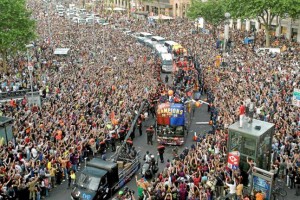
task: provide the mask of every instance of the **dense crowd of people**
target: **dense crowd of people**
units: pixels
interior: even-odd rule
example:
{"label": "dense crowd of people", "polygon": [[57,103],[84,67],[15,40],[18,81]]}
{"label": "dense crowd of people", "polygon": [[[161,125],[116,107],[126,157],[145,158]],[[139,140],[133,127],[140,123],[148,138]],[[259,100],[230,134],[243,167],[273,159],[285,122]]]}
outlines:
{"label": "dense crowd of people", "polygon": [[[257,33],[255,44],[245,45],[241,41],[252,33],[234,30],[230,34],[235,47],[228,47],[225,55],[217,44],[217,40],[212,34],[200,33],[194,34],[192,30],[194,29],[193,24],[180,19],[168,24],[159,24],[154,28],[148,27],[147,31],[175,41],[190,49],[195,58],[195,65],[201,69],[200,88],[201,93],[207,95],[207,100],[210,104],[209,111],[214,116],[218,126],[214,131],[214,135],[207,135],[199,139],[197,145],[185,150],[168,162],[164,170],[154,179],[148,183],[150,190],[139,195],[154,199],[213,199],[217,197],[233,197],[237,199],[265,199],[263,191],[253,191],[251,195],[244,193],[243,185],[250,185],[250,180],[245,181],[249,177],[243,177],[240,171],[232,170],[227,167],[227,152],[228,126],[238,121],[241,102],[249,109],[251,103],[254,118],[275,124],[275,132],[272,143],[271,162],[271,170],[275,175],[276,179],[280,179],[290,188],[298,187],[295,196],[299,196],[300,161],[299,152],[300,121],[299,108],[293,105],[291,101],[293,88],[298,88],[300,83],[299,70],[299,44],[288,41],[282,37],[273,39],[278,48],[285,49],[280,54],[274,55],[267,54],[257,55],[256,50],[265,45],[263,30]],[[251,171],[255,163],[249,159],[247,173],[251,175]],[[221,55],[224,66],[218,66],[216,57]],[[225,196],[224,188],[229,188]]]}
{"label": "dense crowd of people", "polygon": [[[51,38],[47,32],[47,16],[41,2],[30,1],[29,6],[38,22],[39,39],[34,42],[34,47],[29,49],[30,61],[34,63],[33,80],[34,88],[40,90],[43,101],[42,107],[31,107],[25,97],[21,101],[1,103],[0,115],[15,118],[13,127],[15,139],[7,144],[1,139],[1,177],[1,194],[13,199],[39,199],[47,195],[55,187],[71,177],[79,168],[84,156],[102,151],[107,142],[117,136],[118,140],[122,140],[131,126],[131,122],[143,100],[147,99],[150,103],[149,112],[154,115],[155,102],[163,92],[173,89],[175,94],[186,95],[181,92],[176,92],[176,87],[164,85],[159,77],[159,67],[150,49],[137,43],[133,37],[124,34],[110,26],[78,26],[56,15],[53,8],[50,14]],[[280,38],[273,38],[280,48],[284,46],[286,50],[274,57],[267,54],[258,56],[254,50],[264,45],[264,32],[257,32],[255,45],[245,45],[241,42],[243,38],[251,33],[235,30],[230,32],[232,42],[235,46],[228,47],[228,53],[224,54],[223,60],[228,67],[216,67],[216,56],[223,54],[218,46],[214,35],[200,32],[194,33],[194,24],[185,19],[176,19],[166,22],[160,22],[153,26],[148,24],[147,20],[128,18],[118,12],[107,18],[110,23],[138,32],[150,32],[182,44],[193,57],[194,65],[199,70],[199,90],[207,99],[210,104],[209,111],[216,126],[210,134],[199,136],[197,143],[181,152],[174,151],[174,158],[167,161],[163,171],[159,171],[151,181],[137,180],[139,199],[206,199],[210,200],[225,196],[240,199],[261,199],[262,191],[256,191],[251,197],[243,192],[243,177],[239,171],[233,171],[226,166],[228,126],[238,120],[238,110],[240,103],[252,101],[254,105],[254,118],[276,124],[272,148],[272,171],[291,188],[300,187],[299,173],[300,161],[299,151],[300,145],[300,110],[291,104],[292,89],[300,87],[299,64],[299,44]],[[30,87],[28,80],[28,72],[26,68],[27,56],[16,58],[10,61],[10,70],[1,76],[1,91],[10,91]],[[54,55],[53,50],[58,47],[71,48],[68,55]],[[249,160],[249,173],[255,164]],[[174,81],[178,74],[172,73]],[[224,188],[230,188],[226,194]]]}
{"label": "dense crowd of people", "polygon": [[[158,86],[157,78],[154,76],[156,72],[156,66],[152,57],[146,58],[152,54],[150,50],[136,43],[135,39],[125,35],[120,36],[121,32],[109,26],[78,26],[55,14],[55,4],[50,9],[51,37],[44,32],[47,27],[47,15],[41,1],[30,1],[29,6],[33,11],[33,15],[38,21],[38,40],[33,42],[33,46],[29,51],[29,62],[34,63],[33,78],[33,84],[40,92],[42,100],[42,106],[35,105],[31,106],[26,96],[20,101],[12,99],[5,103],[1,103],[1,116],[14,118],[13,127],[14,140],[6,143],[5,138],[1,138],[1,194],[7,196],[11,199],[39,199],[48,195],[49,191],[71,177],[71,172],[77,172],[84,157],[98,153],[117,131],[120,139],[124,138],[131,126],[131,122],[143,101],[148,99],[149,95],[155,94]],[[27,61],[27,56],[15,58],[11,63],[15,63],[6,74],[2,75],[3,91],[11,91],[10,83],[19,80],[24,88],[31,88],[27,82],[28,78]],[[70,48],[68,55],[53,55],[54,49],[59,48]],[[96,54],[90,53],[95,48]],[[23,75],[18,80],[19,74]],[[117,19],[121,16],[113,16]]]}

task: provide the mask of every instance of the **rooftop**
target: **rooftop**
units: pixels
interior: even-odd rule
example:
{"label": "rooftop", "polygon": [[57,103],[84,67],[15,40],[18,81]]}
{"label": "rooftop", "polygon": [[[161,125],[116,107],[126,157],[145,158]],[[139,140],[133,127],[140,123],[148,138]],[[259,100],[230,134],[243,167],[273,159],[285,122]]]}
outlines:
{"label": "rooftop", "polygon": [[[240,132],[257,137],[261,136],[262,135],[267,131],[273,127],[274,127],[274,124],[259,120],[253,119],[253,121],[252,123],[248,123],[248,122],[244,117],[243,126],[241,129],[239,126],[239,121],[238,121],[233,124],[229,126],[229,130],[233,130],[239,132]],[[256,126],[260,126],[262,128],[259,130],[255,129]]]}

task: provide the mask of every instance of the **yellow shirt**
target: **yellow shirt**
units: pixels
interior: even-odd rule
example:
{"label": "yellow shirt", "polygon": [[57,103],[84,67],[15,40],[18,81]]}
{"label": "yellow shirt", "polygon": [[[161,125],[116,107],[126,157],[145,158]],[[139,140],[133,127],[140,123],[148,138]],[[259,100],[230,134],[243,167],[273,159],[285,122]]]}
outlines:
{"label": "yellow shirt", "polygon": [[49,161],[47,164],[47,169],[50,170],[52,166],[51,162]]}
{"label": "yellow shirt", "polygon": [[50,176],[53,176],[51,177],[55,176],[56,170],[55,168],[51,168],[50,171]]}
{"label": "yellow shirt", "polygon": [[238,196],[242,195],[243,188],[243,184],[239,184],[236,188],[236,193]]}

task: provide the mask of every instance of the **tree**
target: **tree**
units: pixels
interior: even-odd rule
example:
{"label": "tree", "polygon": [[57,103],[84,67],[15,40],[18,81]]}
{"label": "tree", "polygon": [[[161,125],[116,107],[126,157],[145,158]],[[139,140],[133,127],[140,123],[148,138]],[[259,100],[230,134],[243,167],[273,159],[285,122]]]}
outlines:
{"label": "tree", "polygon": [[35,36],[35,21],[30,18],[31,14],[26,8],[26,0],[1,0],[0,3],[0,56],[2,59],[2,66],[5,72],[7,71],[7,65],[6,65],[9,56],[11,57],[20,51],[25,50],[26,44],[34,40]]}
{"label": "tree", "polygon": [[225,0],[208,0],[204,2],[197,0],[193,0],[191,5],[189,9],[188,8],[187,16],[190,18],[195,19],[199,17],[202,17],[208,24],[212,25],[214,29],[218,26],[223,22],[225,21]]}
{"label": "tree", "polygon": [[[257,19],[259,23],[260,23],[265,27],[266,45],[268,48],[270,45],[270,31],[273,25],[278,26],[280,19],[289,17],[294,19],[300,16],[300,11],[299,0],[226,0],[226,11],[231,14],[232,18],[249,19]],[[274,23],[275,20],[275,25]]]}

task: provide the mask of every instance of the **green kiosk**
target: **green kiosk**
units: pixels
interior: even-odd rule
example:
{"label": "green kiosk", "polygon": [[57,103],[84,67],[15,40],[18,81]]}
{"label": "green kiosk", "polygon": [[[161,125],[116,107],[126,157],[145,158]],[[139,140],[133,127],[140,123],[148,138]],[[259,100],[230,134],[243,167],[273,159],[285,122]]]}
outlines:
{"label": "green kiosk", "polygon": [[247,163],[247,157],[252,160],[256,163],[256,167],[269,171],[271,163],[271,156],[272,140],[274,132],[274,124],[259,120],[253,119],[252,123],[248,123],[245,119],[243,122],[243,127],[239,127],[240,124],[239,121],[229,126],[228,152],[237,151],[240,153],[240,158],[239,167],[241,171],[248,172],[249,166]]}

